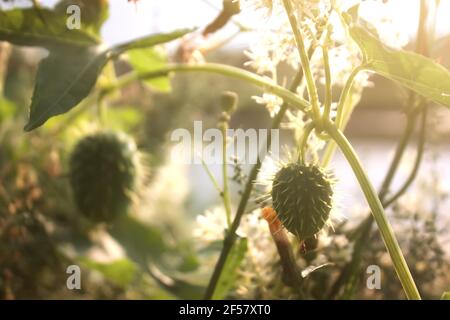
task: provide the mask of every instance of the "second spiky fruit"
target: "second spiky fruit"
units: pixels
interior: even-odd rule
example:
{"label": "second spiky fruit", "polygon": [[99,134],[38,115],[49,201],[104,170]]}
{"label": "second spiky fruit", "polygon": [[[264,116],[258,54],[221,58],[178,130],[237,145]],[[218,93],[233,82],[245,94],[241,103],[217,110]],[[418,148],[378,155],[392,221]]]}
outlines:
{"label": "second spiky fruit", "polygon": [[279,170],[274,179],[271,193],[273,205],[283,226],[290,232],[297,236],[300,240],[304,240],[317,234],[324,226],[329,218],[330,213],[332,206],[332,195],[333,197],[332,183],[329,175],[316,165],[304,165],[297,163],[290,163]]}
{"label": "second spiky fruit", "polygon": [[82,214],[94,222],[111,222],[120,215],[126,212],[136,188],[139,169],[139,158],[137,149],[133,140],[122,133],[108,132],[101,132],[86,136],[78,142],[70,158],[70,179],[75,201]]}

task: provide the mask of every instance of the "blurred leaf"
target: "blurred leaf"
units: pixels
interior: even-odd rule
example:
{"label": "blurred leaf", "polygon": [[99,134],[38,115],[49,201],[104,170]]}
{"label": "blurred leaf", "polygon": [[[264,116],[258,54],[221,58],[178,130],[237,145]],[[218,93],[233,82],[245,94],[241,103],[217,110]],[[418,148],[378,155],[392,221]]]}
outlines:
{"label": "blurred leaf", "polygon": [[444,292],[441,297],[441,300],[450,300],[450,292]]}
{"label": "blurred leaf", "polygon": [[159,229],[145,224],[130,216],[125,216],[115,223],[110,231],[111,235],[125,248],[129,257],[141,264],[146,268],[148,258],[153,258],[150,260],[160,260],[162,255],[169,249],[165,242],[163,234]]}
{"label": "blurred leaf", "polygon": [[247,238],[238,238],[238,239],[232,249],[224,266],[221,275],[219,279],[214,293],[212,298],[216,300],[225,299],[228,292],[235,284],[238,269],[242,261],[245,256],[247,249]]}
{"label": "blurred leaf", "polygon": [[17,9],[6,11],[0,11],[0,41],[7,41],[16,45],[29,46],[36,46],[49,48],[60,47],[65,45],[76,46],[91,46],[99,43],[99,39],[83,30],[69,30],[66,25],[67,16],[64,14],[58,14],[50,10],[33,8],[31,9]]}
{"label": "blurred leaf", "polygon": [[144,223],[131,216],[125,216],[116,222],[109,233],[125,248],[128,256],[142,266],[143,270],[147,269],[149,262],[157,266],[163,266],[166,268],[175,268],[189,271],[198,266],[198,262],[192,249],[185,244],[187,243],[169,244],[163,232],[159,229],[153,226]]}
{"label": "blurred leaf", "polygon": [[143,117],[141,112],[137,108],[133,107],[117,107],[108,109],[107,116],[107,120],[108,126],[112,129],[128,132],[132,131],[134,127],[135,128],[143,121]]}
{"label": "blurred leaf", "polygon": [[100,263],[86,257],[83,257],[79,259],[81,266],[85,267],[99,272],[107,279],[122,287],[127,287],[132,284],[133,281],[135,281],[138,275],[139,269],[132,261],[126,259],[122,259],[109,263]]}
{"label": "blurred leaf", "polygon": [[[154,71],[162,68],[166,66],[168,62],[168,58],[166,53],[160,48],[146,48],[142,49],[138,49],[132,50],[128,53],[130,63],[136,71],[141,73]],[[168,76],[163,77],[145,80],[145,83],[151,88],[156,89],[163,92],[171,92],[171,87],[170,80]]]}
{"label": "blurred leaf", "polygon": [[30,131],[42,125],[50,118],[68,111],[80,103],[90,92],[94,86],[100,73],[108,58],[108,53],[98,47],[92,47],[90,48],[72,48],[65,50],[51,52],[48,57],[41,61],[38,68],[35,86],[30,109],[30,118],[28,123],[25,127],[25,131]]}
{"label": "blurred leaf", "polygon": [[182,30],[177,30],[169,33],[165,33],[155,34],[144,37],[130,41],[126,43],[118,45],[112,48],[112,52],[116,55],[124,53],[124,52],[136,49],[140,49],[152,47],[157,45],[166,43],[172,41],[181,37],[193,31],[195,29],[180,29]]}
{"label": "blurred leaf", "polygon": [[57,115],[65,113],[80,103],[90,92],[96,83],[99,76],[103,68],[110,58],[122,52],[136,48],[155,45],[170,41],[185,34],[188,31],[178,31],[167,34],[157,34],[110,49],[105,50],[100,46],[94,46],[87,48],[81,48],[67,47],[51,51],[48,57],[39,64],[34,91],[30,108],[30,119],[28,123],[25,127],[25,131],[30,131],[42,125],[50,118]]}
{"label": "blurred leaf", "polygon": [[0,123],[7,119],[13,117],[16,111],[16,109],[14,103],[7,99],[0,96]]}
{"label": "blurred leaf", "polygon": [[318,266],[309,266],[306,268],[302,270],[301,274],[303,278],[305,278],[309,276],[312,273],[323,268],[328,266],[332,266],[334,264],[330,263],[326,263]]}
{"label": "blurred leaf", "polygon": [[151,275],[157,282],[161,287],[175,296],[180,299],[184,299],[195,300],[202,299],[205,290],[205,286],[197,284],[192,281],[185,279],[173,275],[169,275],[163,274],[156,266],[152,265],[148,268]]}
{"label": "blurred leaf", "polygon": [[351,35],[361,49],[366,69],[373,71],[387,78],[398,82],[404,86],[429,99],[437,103],[450,107],[450,72],[441,65],[436,63],[430,59],[418,54],[401,50],[395,50],[387,47],[373,34],[361,27],[354,26],[349,29]]}

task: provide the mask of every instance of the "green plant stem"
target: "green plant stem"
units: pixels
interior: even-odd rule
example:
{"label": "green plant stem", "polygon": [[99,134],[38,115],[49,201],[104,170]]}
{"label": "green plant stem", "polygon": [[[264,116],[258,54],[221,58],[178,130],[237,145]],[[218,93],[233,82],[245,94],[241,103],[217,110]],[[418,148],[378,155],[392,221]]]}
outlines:
{"label": "green plant stem", "polygon": [[257,75],[251,72],[235,67],[213,63],[204,63],[202,64],[172,64],[155,71],[140,73],[135,73],[133,72],[123,77],[113,85],[104,89],[107,92],[116,90],[138,80],[144,80],[150,78],[164,77],[173,72],[183,73],[190,72],[197,72],[214,73],[233,78],[239,79],[256,86],[267,92],[271,93],[280,97],[288,104],[294,105],[303,111],[309,113],[310,103],[289,90],[276,84],[272,81],[266,78]]}
{"label": "green plant stem", "polygon": [[[327,297],[331,299],[337,294],[342,286],[350,280],[355,283],[363,251],[367,246],[369,239],[370,232],[373,222],[373,215],[369,213],[368,217],[362,221],[353,233],[352,239],[355,243],[351,261],[343,269],[343,270],[333,285]],[[392,182],[394,174],[397,170],[412,134],[415,126],[415,113],[408,115],[406,127],[396,148],[395,154],[391,162],[379,192],[379,198],[385,209],[388,207],[384,201],[385,196],[386,196]],[[346,287],[345,297],[350,297],[354,286],[351,285]]]}
{"label": "green plant stem", "polygon": [[379,192],[380,198],[384,199],[388,192],[396,173],[402,159],[407,146],[409,142],[415,127],[416,123],[416,119],[417,117],[415,113],[412,113],[408,115],[406,127],[403,135],[400,141],[391,164],[389,168],[385,178],[382,184]]}
{"label": "green plant stem", "polygon": [[364,70],[364,66],[358,66],[358,67],[354,69],[347,80],[345,85],[341,93],[340,99],[337,108],[337,113],[335,122],[338,128],[342,130],[343,123],[346,116],[351,110],[346,110],[350,108],[345,108],[345,107],[355,79],[359,73],[363,70]]}
{"label": "green plant stem", "polygon": [[389,254],[390,254],[394,267],[402,285],[408,299],[420,299],[420,295],[415,284],[409,269],[400,248],[391,226],[385,214],[383,206],[367,176],[355,151],[347,139],[339,129],[331,123],[327,123],[325,127],[326,132],[333,138],[343,153],[352,168],[364,194],[371,210]]}
{"label": "green plant stem", "polygon": [[306,161],[306,152],[308,141],[308,139],[310,135],[314,129],[314,122],[310,122],[305,126],[301,141],[300,142],[299,162],[304,164]]}
{"label": "green plant stem", "polygon": [[419,138],[417,154],[413,168],[410,174],[404,183],[395,194],[390,197],[384,204],[385,206],[389,206],[399,199],[408,189],[414,181],[417,176],[423,157],[426,139],[426,129],[427,115],[428,111],[426,107],[422,112],[422,116],[420,136]]}
{"label": "green plant stem", "polygon": [[227,159],[227,137],[228,121],[222,121],[220,125],[222,133],[222,166],[223,186],[223,190],[222,194],[226,216],[228,229],[231,225],[231,205],[230,194],[228,186]]}
{"label": "green plant stem", "polygon": [[301,65],[305,76],[307,88],[308,93],[310,102],[312,107],[312,112],[313,118],[320,128],[321,119],[320,106],[317,89],[311,69],[308,54],[306,50],[301,29],[297,21],[292,5],[291,0],[283,0],[283,2],[294,36],[300,57]]}
{"label": "green plant stem", "polygon": [[325,73],[325,95],[324,106],[323,121],[326,121],[330,119],[331,108],[332,100],[332,85],[331,72],[329,60],[329,55],[328,44],[325,44],[322,48],[324,65]]}
{"label": "green plant stem", "polygon": [[[222,249],[218,260],[216,264],[206,290],[204,298],[210,300],[213,295],[224,266],[231,250],[236,240],[236,231],[244,214],[256,179],[262,164],[263,158],[258,157],[257,162],[252,168],[251,170],[240,201],[232,224],[225,237]],[[273,129],[278,129],[288,109],[289,105],[285,102],[281,107],[280,110],[273,119],[271,127]],[[302,81],[303,74],[300,70],[297,74],[290,87],[291,92],[295,91]],[[267,148],[270,148],[272,140],[271,129],[267,138]]]}
{"label": "green plant stem", "polygon": [[[394,175],[397,170],[408,143],[415,127],[416,118],[417,114],[415,109],[409,113],[407,119],[407,124],[401,139],[396,149],[396,152],[378,195],[385,209],[394,203],[407,189],[415,179],[423,157],[423,152],[425,141],[427,107],[425,106],[423,110],[422,126],[421,131],[416,159],[413,169],[409,177],[404,184],[391,199],[384,201],[392,182]],[[357,281],[354,275],[358,273],[359,265],[362,258],[362,252],[366,247],[369,240],[370,231],[373,223],[373,217],[370,213],[369,215],[354,232],[356,238],[351,262],[347,264],[333,286],[328,296],[331,300],[339,291],[339,288],[353,276],[353,282]],[[428,38],[427,29],[428,9],[426,0],[421,0],[420,5],[420,15],[417,33],[416,51],[428,57]],[[414,100],[415,94],[410,93],[409,104],[411,106]],[[347,292],[343,295],[351,296],[353,292]],[[353,291],[354,285],[346,290],[347,291]]]}
{"label": "green plant stem", "polygon": [[[341,131],[344,131],[349,121],[355,106],[357,104],[349,100],[351,97],[351,91],[353,84],[353,82],[358,73],[365,69],[362,65],[354,70],[347,81],[345,86],[341,94],[340,100],[339,102],[337,116],[335,122],[338,126]],[[322,166],[327,167],[331,161],[337,148],[337,144],[333,141],[329,141],[323,154],[322,161]],[[324,119],[325,122],[325,116]]]}
{"label": "green plant stem", "polygon": [[202,166],[206,172],[214,187],[220,195],[221,195],[223,191],[219,185],[219,184],[214,176],[206,163],[202,157],[200,155]]}

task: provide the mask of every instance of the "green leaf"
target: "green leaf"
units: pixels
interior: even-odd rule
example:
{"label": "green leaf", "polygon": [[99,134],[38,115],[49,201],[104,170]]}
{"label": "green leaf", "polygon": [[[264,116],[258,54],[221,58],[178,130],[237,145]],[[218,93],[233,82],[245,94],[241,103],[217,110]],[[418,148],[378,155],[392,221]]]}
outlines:
{"label": "green leaf", "polygon": [[153,279],[157,282],[159,286],[163,288],[168,292],[180,299],[198,300],[202,298],[205,290],[205,285],[196,281],[195,276],[189,274],[185,276],[174,275],[169,273],[164,273],[153,265],[151,263],[149,267],[149,272]]}
{"label": "green leaf", "polygon": [[142,222],[131,216],[124,216],[114,224],[110,232],[113,237],[124,247],[129,257],[142,266],[143,270],[147,268],[150,261],[159,267],[160,266],[168,268],[193,270],[191,269],[198,267],[198,262],[192,249],[187,245],[181,241],[175,245],[168,242],[165,235],[160,229]]}
{"label": "green leaf", "polygon": [[53,51],[39,64],[34,91],[30,108],[30,118],[28,123],[24,129],[30,131],[42,125],[50,118],[57,115],[65,113],[80,103],[90,92],[94,86],[101,71],[108,59],[108,53],[99,47],[93,47],[89,48],[71,48],[67,50]]}
{"label": "green leaf", "polygon": [[441,297],[441,300],[450,300],[450,292],[444,292]]}
{"label": "green leaf", "polygon": [[112,50],[113,54],[117,55],[125,52],[130,50],[137,49],[147,48],[172,41],[181,37],[193,31],[195,29],[182,29],[169,33],[155,34],[141,38],[115,46]]}
{"label": "green leaf", "polygon": [[[162,48],[145,48],[143,49],[139,49],[131,50],[128,54],[130,63],[137,72],[142,72],[142,73],[154,71],[162,68],[166,66],[168,62],[167,54],[163,50]],[[170,92],[171,88],[170,80],[168,76],[164,76],[162,77],[145,80],[145,84],[152,88],[162,92]]]}
{"label": "green leaf", "polygon": [[108,60],[119,54],[131,49],[161,44],[172,40],[185,34],[187,30],[164,34],[157,34],[113,48],[104,50],[101,46],[92,46],[87,48],[79,47],[65,47],[51,50],[49,56],[40,63],[37,74],[30,112],[30,118],[28,123],[24,129],[30,131],[42,125],[50,118],[57,115],[65,113],[77,105],[89,94],[96,83],[97,79]]}
{"label": "green leaf", "polygon": [[352,26],[350,29],[350,34],[360,48],[363,56],[365,67],[369,70],[377,73],[387,78],[397,82],[409,89],[429,99],[434,102],[450,107],[450,72],[441,65],[436,63],[430,59],[418,54],[401,50],[395,50],[382,44],[378,38],[363,28],[358,26]]}
{"label": "green leaf", "polygon": [[99,43],[99,39],[92,34],[90,34],[83,30],[69,30],[66,25],[67,16],[64,14],[58,14],[50,10],[33,8],[31,9],[17,9],[6,11],[0,11],[0,41],[7,41],[16,45],[52,48],[70,45],[71,46],[91,46]]}
{"label": "green leaf", "polygon": [[16,109],[14,103],[0,96],[0,123],[9,118],[13,117],[15,113]]}
{"label": "green leaf", "polygon": [[122,287],[127,287],[133,283],[136,279],[138,275],[139,269],[133,262],[127,259],[122,259],[114,261],[110,263],[100,263],[86,257],[82,257],[80,260],[80,264],[85,267],[99,272],[107,279]]}
{"label": "green leaf", "polygon": [[129,132],[136,128],[143,120],[143,116],[141,111],[135,107],[131,107],[125,106],[127,107],[117,107],[108,109],[106,116],[107,121],[108,125],[111,129],[122,131]]}
{"label": "green leaf", "polygon": [[247,249],[247,238],[239,238],[236,242],[232,249],[224,266],[223,270],[219,279],[214,293],[212,299],[218,300],[226,298],[228,292],[235,284],[238,269],[242,261],[245,256]]}

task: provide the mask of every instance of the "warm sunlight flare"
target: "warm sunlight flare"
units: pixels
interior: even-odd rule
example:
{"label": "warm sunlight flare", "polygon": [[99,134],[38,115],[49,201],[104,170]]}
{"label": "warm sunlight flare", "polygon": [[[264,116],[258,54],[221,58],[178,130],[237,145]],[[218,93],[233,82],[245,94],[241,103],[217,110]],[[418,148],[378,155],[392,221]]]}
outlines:
{"label": "warm sunlight flare", "polygon": [[[301,310],[300,300],[421,300],[450,299],[450,171],[449,167],[450,109],[450,0],[40,0],[0,0],[0,300],[102,300],[174,300],[174,307],[159,305],[172,319],[254,315],[281,318],[283,302]],[[225,300],[214,305],[206,300]]]}

